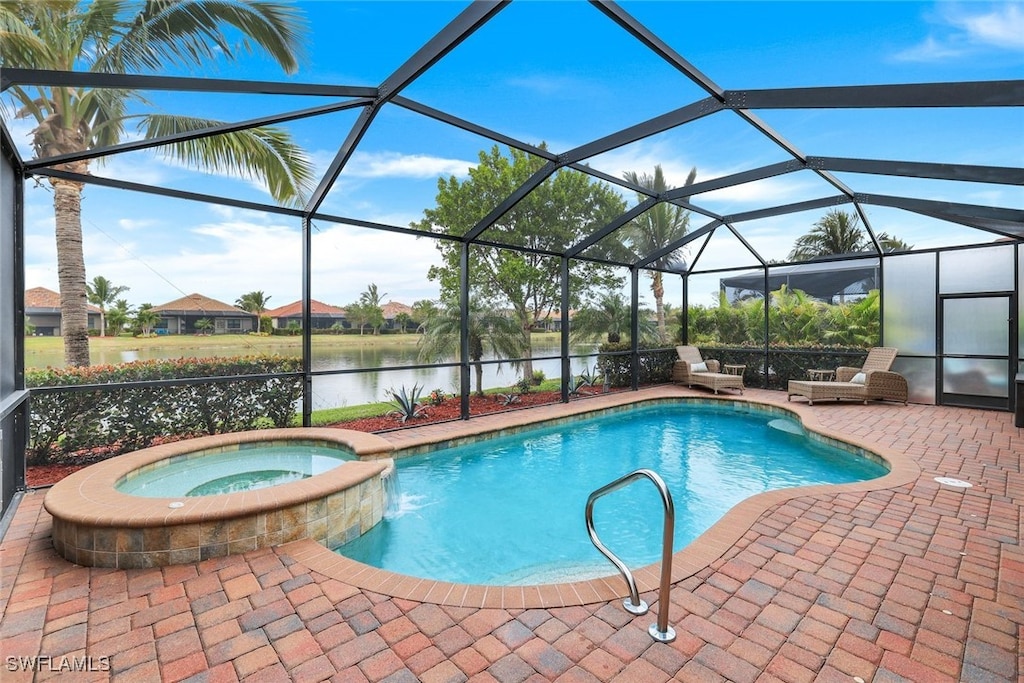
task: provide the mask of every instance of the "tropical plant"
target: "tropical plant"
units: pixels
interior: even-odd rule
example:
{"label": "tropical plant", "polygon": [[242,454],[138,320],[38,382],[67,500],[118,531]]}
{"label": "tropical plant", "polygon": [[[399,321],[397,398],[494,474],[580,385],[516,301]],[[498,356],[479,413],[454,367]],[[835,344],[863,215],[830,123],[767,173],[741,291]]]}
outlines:
{"label": "tropical plant", "polygon": [[438,406],[442,405],[448,397],[447,393],[442,389],[438,388],[431,391],[427,396],[427,400],[431,405]]}
{"label": "tropical plant", "polygon": [[403,311],[395,315],[395,325],[398,330],[402,332],[405,332],[413,326],[413,319],[411,315]]}
{"label": "tropical plant", "polygon": [[867,247],[866,236],[859,224],[860,219],[857,214],[833,208],[815,223],[809,232],[797,238],[788,257],[790,261],[802,261],[822,256],[861,252]]}
{"label": "tropical plant", "polygon": [[[120,74],[200,69],[219,58],[234,60],[238,44],[246,51],[259,47],[288,73],[296,72],[304,25],[296,5],[242,0],[194,0],[174,3],[163,0],[64,0],[34,1],[20,0],[0,3],[0,59],[5,67]],[[32,142],[37,158],[76,154],[116,145],[126,137],[126,123],[135,118],[140,137],[153,140],[184,132],[211,129],[220,122],[157,112],[132,113],[131,106],[149,104],[139,91],[122,88],[89,89],[57,85],[30,89],[14,86],[6,90],[18,105],[17,117],[35,119]],[[276,202],[300,205],[313,183],[313,167],[307,157],[282,129],[262,127],[168,143],[160,148],[163,154],[199,169],[264,180]],[[51,177],[56,229],[57,263],[66,364],[74,366],[89,365],[86,274],[82,247],[81,206],[83,182],[67,177]],[[55,170],[88,176],[91,158],[75,158],[52,165]]]}
{"label": "tropical plant", "polygon": [[581,389],[585,386],[580,376],[570,375],[567,381],[567,392],[570,397],[575,397],[580,395]]}
{"label": "tropical plant", "polygon": [[422,331],[423,325],[428,319],[437,313],[438,308],[434,301],[424,299],[415,301],[412,305],[412,321],[415,325],[418,331]]}
{"label": "tropical plant", "polygon": [[112,331],[115,336],[121,333],[130,322],[133,314],[126,299],[118,299],[110,310],[106,313],[106,324]]}
{"label": "tropical plant", "polygon": [[596,365],[593,369],[587,367],[580,373],[579,378],[580,384],[585,387],[592,387],[603,382],[599,369]]}
{"label": "tropical plant", "polygon": [[427,413],[424,407],[419,404],[420,396],[422,388],[419,384],[416,384],[408,391],[404,385],[399,390],[389,389],[387,393],[391,398],[391,404],[395,408],[387,413],[387,417],[398,417],[403,424],[410,419],[421,417],[425,417]]}
{"label": "tropical plant", "polygon": [[214,327],[214,321],[208,318],[200,318],[193,324],[198,333],[203,334],[209,334]]}
{"label": "tropical plant", "polygon": [[[547,177],[507,212],[486,227],[485,235],[489,241],[516,247],[528,247],[527,251],[479,246],[471,247],[470,288],[482,307],[508,309],[518,325],[525,372],[532,373],[531,330],[561,304],[561,260],[546,254],[586,239],[596,226],[608,224],[626,208],[619,194],[608,185],[576,171],[564,168]],[[546,160],[514,148],[504,154],[496,145],[489,151],[480,151],[478,165],[470,169],[467,178],[440,178],[435,208],[425,210],[423,220],[412,225],[418,230],[461,236],[477,228],[481,218],[512,195],[543,167]],[[589,292],[621,283],[608,266],[588,261],[574,262],[569,272],[570,307],[575,307]],[[440,283],[442,299],[456,300],[461,290],[460,264],[464,245],[461,241],[436,240],[444,263],[430,268],[427,277]]]}
{"label": "tropical plant", "polygon": [[359,329],[360,336],[364,334],[364,329],[368,326],[373,330],[379,329],[384,322],[383,311],[378,307],[373,306],[360,302],[349,304],[345,309],[345,313],[346,317],[351,324]]}
{"label": "tropical plant", "polygon": [[[584,306],[573,315],[570,321],[570,338],[574,341],[593,341],[605,336],[609,343],[618,343],[624,335],[628,339],[632,318],[631,307],[620,293],[606,291],[601,293],[594,304]],[[655,339],[658,335],[656,322],[638,311],[638,325],[641,340]]]}
{"label": "tropical plant", "polygon": [[[622,228],[622,239],[637,256],[644,257],[655,253],[684,237],[689,230],[690,212],[675,204],[663,201],[658,203]],[[648,271],[652,280],[651,287],[656,306],[657,326],[659,341],[666,344],[669,340],[664,305],[663,271],[681,267],[678,250],[662,256],[649,265],[656,270]],[[646,188],[656,195],[661,195],[670,189],[660,165],[656,165],[652,175],[630,171],[624,174],[624,178],[633,184]],[[693,185],[698,171],[694,166],[688,175],[682,187]],[[647,194],[638,193],[638,200],[642,202],[650,198]]]}
{"label": "tropical plant", "polygon": [[[479,303],[471,301],[465,322],[469,339],[468,359],[474,367],[476,388],[475,392],[479,397],[484,395],[482,384],[483,372],[482,358],[487,349],[499,357],[518,359],[523,350],[521,331],[517,323],[503,314],[482,307]],[[424,323],[425,334],[418,340],[420,362],[431,362],[457,354],[460,346],[461,331],[463,322],[459,306],[449,302]],[[519,365],[518,361],[511,361],[514,368]]]}
{"label": "tropical plant", "polygon": [[160,321],[160,314],[152,310],[152,304],[144,303],[139,308],[136,313],[134,321],[134,325],[139,329],[142,336],[151,336],[155,327]]}
{"label": "tropical plant", "polygon": [[120,294],[131,289],[127,286],[114,286],[112,282],[103,276],[95,276],[91,283],[86,283],[86,289],[88,301],[100,309],[100,337],[105,336],[106,326],[107,322],[106,315],[106,308],[115,301]]}
{"label": "tropical plant", "polygon": [[262,290],[245,293],[236,300],[236,306],[259,317],[261,317],[266,310],[271,296],[266,296]]}
{"label": "tropical plant", "polygon": [[496,394],[496,400],[503,406],[509,406],[521,402],[521,396],[517,393],[512,392],[510,393],[500,393]]}

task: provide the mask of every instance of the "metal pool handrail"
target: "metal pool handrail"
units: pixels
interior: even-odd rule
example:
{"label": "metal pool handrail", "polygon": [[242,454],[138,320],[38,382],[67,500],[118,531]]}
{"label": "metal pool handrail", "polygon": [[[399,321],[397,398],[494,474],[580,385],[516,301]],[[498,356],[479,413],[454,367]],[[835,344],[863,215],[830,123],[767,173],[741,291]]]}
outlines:
{"label": "metal pool handrail", "polygon": [[648,611],[648,605],[640,598],[634,577],[627,566],[601,542],[594,527],[593,516],[593,508],[598,498],[626,486],[636,479],[646,477],[654,483],[660,493],[664,507],[662,560],[659,593],[660,609],[656,623],[651,625],[648,630],[652,638],[660,642],[668,643],[675,640],[676,633],[668,624],[670,599],[669,594],[670,590],[674,528],[674,504],[670,493],[665,483],[657,473],[648,469],[639,469],[616,480],[591,493],[586,503],[586,523],[589,536],[596,548],[615,565],[625,580],[629,589],[630,597],[623,601],[623,608],[632,614],[641,615]]}

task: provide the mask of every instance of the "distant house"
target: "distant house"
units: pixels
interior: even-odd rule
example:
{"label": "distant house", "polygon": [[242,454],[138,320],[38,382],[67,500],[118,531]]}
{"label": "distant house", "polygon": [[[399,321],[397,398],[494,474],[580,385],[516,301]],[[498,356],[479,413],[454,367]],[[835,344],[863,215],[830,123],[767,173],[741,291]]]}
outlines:
{"label": "distant house", "polygon": [[[43,287],[36,287],[25,291],[25,311],[28,323],[34,327],[34,334],[41,336],[62,336],[60,301],[60,294]],[[100,309],[93,305],[87,304],[87,327],[91,330],[98,330],[100,325]]]}
{"label": "distant house", "polygon": [[[562,314],[560,310],[553,310],[546,315],[541,317],[533,327],[533,331],[554,332],[562,331]],[[575,310],[570,309],[569,314],[569,318],[570,322],[576,314]]]}
{"label": "distant house", "polygon": [[397,316],[403,313],[411,317],[413,313],[413,308],[405,304],[392,301],[390,301],[381,307],[385,321],[384,329],[398,329],[402,326],[396,320]]}
{"label": "distant house", "polygon": [[162,318],[155,328],[158,333],[171,334],[190,334],[204,331],[195,327],[197,321],[204,319],[211,320],[214,325],[210,331],[217,334],[232,333],[246,333],[258,329],[257,316],[231,305],[196,293],[151,308]]}
{"label": "distant house", "polygon": [[[310,319],[311,329],[329,329],[337,324],[345,328],[350,327],[345,318],[346,311],[343,309],[310,299]],[[301,327],[303,322],[303,302],[301,300],[263,313],[270,318],[275,329],[283,329],[288,327],[290,323],[294,321]]]}

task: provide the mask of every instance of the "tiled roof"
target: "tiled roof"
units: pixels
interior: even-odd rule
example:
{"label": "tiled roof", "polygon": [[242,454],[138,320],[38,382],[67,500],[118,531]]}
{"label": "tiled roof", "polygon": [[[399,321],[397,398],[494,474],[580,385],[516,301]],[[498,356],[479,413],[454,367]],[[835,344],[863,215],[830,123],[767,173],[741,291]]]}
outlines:
{"label": "tiled roof", "polygon": [[228,313],[244,315],[252,315],[242,309],[197,293],[193,293],[186,296],[152,308],[156,312],[174,312],[207,314],[214,313]]}
{"label": "tiled roof", "polygon": [[402,303],[391,301],[381,306],[385,319],[392,319],[401,313],[405,313],[411,315],[413,311],[412,307]]}
{"label": "tiled roof", "polygon": [[[269,311],[265,311],[264,315],[274,318],[284,318],[301,316],[303,311],[302,301],[300,300]],[[345,315],[345,310],[339,307],[333,306],[311,299],[310,301],[311,315],[318,316],[332,316],[341,317]]]}
{"label": "tiled roof", "polygon": [[[25,296],[24,300],[26,309],[53,309],[58,312],[60,308],[60,297],[59,293],[43,287],[35,287],[25,291]],[[92,313],[100,313],[100,309],[92,304],[87,304],[88,311]]]}

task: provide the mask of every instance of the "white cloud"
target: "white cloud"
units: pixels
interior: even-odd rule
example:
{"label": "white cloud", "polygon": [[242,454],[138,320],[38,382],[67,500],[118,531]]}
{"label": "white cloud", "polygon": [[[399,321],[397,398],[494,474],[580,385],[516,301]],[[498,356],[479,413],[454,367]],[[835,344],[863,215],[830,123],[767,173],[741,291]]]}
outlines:
{"label": "white cloud", "polygon": [[977,4],[963,5],[955,3],[941,3],[938,12],[929,18],[930,22],[936,25],[933,33],[920,43],[901,51],[893,56],[898,61],[929,62],[949,60],[989,50],[1024,52],[1024,4],[1013,2],[986,6],[980,10]]}
{"label": "white cloud", "polygon": [[1010,3],[994,7],[990,12],[978,15],[963,15],[951,17],[952,23],[966,32],[971,42],[1013,50],[1024,50],[1024,11],[1021,4]]}
{"label": "white cloud", "polygon": [[452,175],[463,177],[467,175],[470,167],[475,166],[477,162],[419,154],[408,155],[395,152],[377,152],[369,153],[356,151],[342,173],[346,176],[364,178],[396,178],[401,177],[423,179]]}
{"label": "white cloud", "polygon": [[956,58],[964,54],[966,50],[962,47],[956,47],[938,40],[929,35],[922,43],[899,52],[894,56],[897,61],[922,62],[930,62]]}

